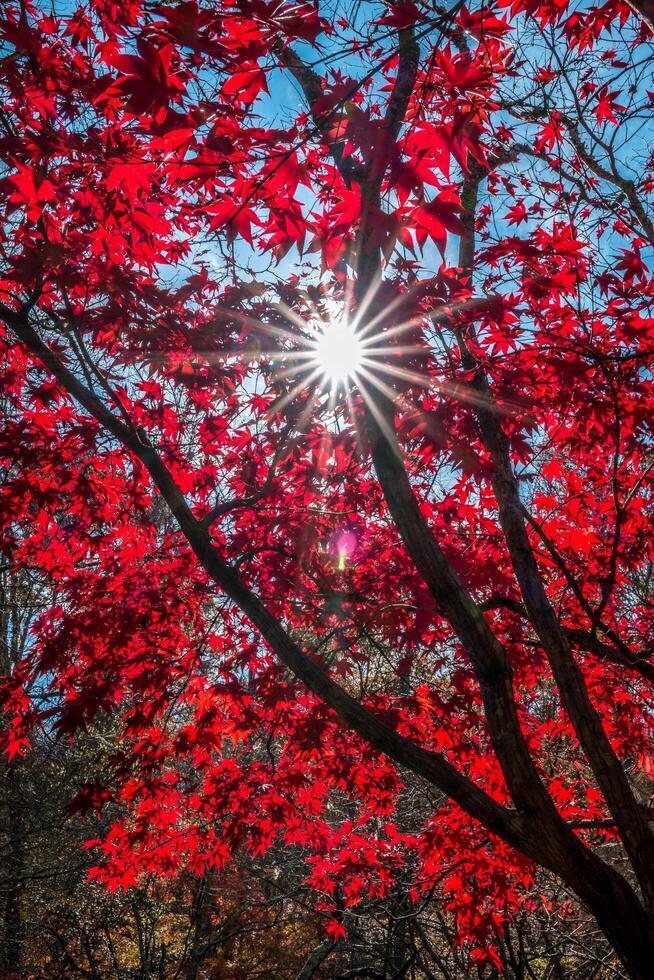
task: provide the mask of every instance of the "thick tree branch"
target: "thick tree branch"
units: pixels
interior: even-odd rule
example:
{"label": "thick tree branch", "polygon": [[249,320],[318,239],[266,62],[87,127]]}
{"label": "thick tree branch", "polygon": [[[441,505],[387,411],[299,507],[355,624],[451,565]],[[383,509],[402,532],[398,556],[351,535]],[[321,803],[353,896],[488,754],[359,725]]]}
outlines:
{"label": "thick tree branch", "polygon": [[[348,186],[361,176],[358,165],[344,155],[344,145],[332,136],[330,132],[334,114],[332,109],[323,112],[315,106],[324,95],[320,76],[307,66],[291,47],[280,40],[275,45],[274,50],[281,63],[289,70],[300,86],[311,112],[315,128],[322,137],[341,175]],[[356,94],[354,89],[352,95]]]}
{"label": "thick tree branch", "polygon": [[[473,384],[482,397],[475,407],[482,441],[493,462],[491,481],[498,506],[500,523],[513,568],[529,618],[547,655],[561,698],[599,786],[614,817],[634,868],[649,899],[654,901],[654,834],[644,819],[621,763],[613,749],[598,713],[591,702],[582,673],[572,654],[569,639],[562,629],[545,589],[528,535],[524,518],[524,508],[510,458],[510,447],[497,412],[486,408],[495,401],[488,379],[472,353],[460,323],[454,326],[464,368],[474,373]],[[470,280],[474,266],[475,239],[474,217],[460,243],[459,265]],[[462,196],[466,208],[474,213],[480,183],[484,175],[478,167],[465,178]],[[466,328],[472,333],[474,328],[468,323]]]}
{"label": "thick tree branch", "polygon": [[[284,665],[373,748],[414,772],[439,789],[471,816],[515,848],[563,878],[592,909],[608,935],[615,934],[609,910],[617,903],[638,923],[641,910],[637,897],[626,881],[585,847],[565,824],[565,841],[559,833],[550,838],[543,833],[536,814],[530,828],[522,816],[499,804],[454,767],[442,754],[423,749],[388,727],[338,685],[298,647],[276,618],[248,588],[217,551],[208,532],[195,518],[164,464],[154,449],[133,438],[132,433],[68,369],[57,354],[45,345],[27,319],[5,308],[0,308],[0,315],[36,359],[54,375],[64,389],[146,466],[155,485],[167,504],[195,555],[210,577],[238,606],[256,627]],[[616,948],[621,949],[621,936],[613,935]]]}
{"label": "thick tree branch", "polygon": [[[647,659],[639,656],[626,647],[626,651],[618,647],[601,642],[598,637],[586,629],[571,627],[562,624],[561,628],[571,643],[585,652],[591,653],[600,660],[612,663],[636,672],[645,679],[654,684],[654,663]],[[524,603],[511,597],[499,595],[494,595],[478,604],[481,611],[489,611],[503,608],[509,610],[525,621],[530,622],[530,618]]]}
{"label": "thick tree branch", "polygon": [[424,749],[392,730],[333,681],[326,672],[298,647],[276,618],[227,563],[213,544],[208,530],[194,516],[166,466],[154,448],[134,434],[123,422],[111,413],[97,395],[84,386],[65,365],[58,354],[46,345],[33,327],[22,314],[0,307],[0,314],[22,343],[76,401],[145,466],[194,553],[210,577],[237,605],[256,627],[283,664],[371,746],[422,777],[438,788],[468,813],[518,850],[538,860],[534,840],[526,834],[521,816],[499,804],[454,767],[442,754]]}
{"label": "thick tree branch", "polygon": [[648,26],[653,35],[654,33],[654,0],[627,0],[627,2],[634,11],[637,14],[643,19]]}
{"label": "thick tree branch", "polygon": [[[565,836],[568,832],[534,766],[517,715],[511,669],[505,652],[446,559],[424,518],[411,488],[395,439],[394,410],[385,397],[373,396],[376,406],[367,412],[367,426],[373,452],[374,465],[389,508],[407,549],[427,585],[466,649],[480,684],[491,738],[513,800],[521,810],[548,823],[553,836]],[[609,744],[599,719],[591,706],[580,674],[568,647],[557,666],[576,687],[566,694],[571,707],[577,706],[577,721],[586,736],[585,725],[588,719],[601,748],[590,745],[591,765],[594,758],[602,785],[607,783],[619,816],[627,810],[637,825],[635,835],[641,843],[647,830],[629,808],[630,801],[635,805],[627,780]],[[361,182],[364,205],[359,240],[356,297],[361,306],[367,304],[381,273],[379,247],[370,241],[366,221],[366,207],[378,207],[382,174],[376,172]],[[467,178],[462,197],[469,224],[462,239],[462,247],[468,250],[460,262],[461,267],[472,269],[474,258],[474,217],[478,188],[484,172],[477,168]],[[405,39],[404,76],[400,85],[402,54],[396,83],[397,101],[390,115],[391,125],[396,126],[408,103],[415,54],[410,37]],[[316,102],[316,85],[313,76],[298,59],[289,65],[302,85],[311,108]],[[543,616],[549,619],[547,598],[535,624],[542,640]],[[631,833],[631,820],[624,816],[624,833]],[[606,764],[611,766],[611,781],[603,778]],[[504,435],[496,418],[493,436]],[[566,642],[554,619],[559,644]],[[499,495],[500,510],[506,513],[505,500]],[[508,541],[510,552],[515,542]],[[492,410],[482,415],[493,416]]]}
{"label": "thick tree branch", "polygon": [[394,86],[389,101],[385,117],[385,128],[391,140],[396,140],[405,117],[415,85],[420,59],[420,48],[415,36],[414,27],[408,27],[399,31],[398,40],[398,70]]}

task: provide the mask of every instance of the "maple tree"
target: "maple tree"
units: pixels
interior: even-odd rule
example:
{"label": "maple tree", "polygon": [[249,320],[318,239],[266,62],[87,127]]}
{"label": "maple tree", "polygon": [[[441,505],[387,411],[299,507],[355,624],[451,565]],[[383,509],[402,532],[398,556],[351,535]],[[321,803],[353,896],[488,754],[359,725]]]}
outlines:
{"label": "maple tree", "polygon": [[[654,952],[654,824],[648,804],[652,771],[652,440],[653,161],[646,142],[654,95],[651,4],[515,0],[450,7],[404,0],[333,15],[315,4],[254,0],[190,0],[173,4],[93,0],[74,10],[24,2],[2,5],[0,156],[2,160],[2,550],[9,567],[26,569],[51,597],[2,690],[8,758],[26,751],[34,724],[71,738],[105,712],[120,721],[121,738],[101,779],[82,786],[73,805],[93,813],[110,802],[124,812],[101,842],[94,877],[115,890],[146,876],[221,868],[241,846],[261,855],[276,842],[302,848],[333,941],[345,935],[338,882],[348,905],[387,893],[399,868],[415,862],[415,897],[442,881],[461,934],[497,963],[492,927],[543,901],[534,885],[536,867],[552,873],[591,911],[631,977],[648,977]],[[395,806],[407,771],[437,791],[432,815],[410,834],[395,823]],[[325,371],[324,346],[334,326],[353,363]],[[347,798],[347,818],[327,820],[330,799]]]}

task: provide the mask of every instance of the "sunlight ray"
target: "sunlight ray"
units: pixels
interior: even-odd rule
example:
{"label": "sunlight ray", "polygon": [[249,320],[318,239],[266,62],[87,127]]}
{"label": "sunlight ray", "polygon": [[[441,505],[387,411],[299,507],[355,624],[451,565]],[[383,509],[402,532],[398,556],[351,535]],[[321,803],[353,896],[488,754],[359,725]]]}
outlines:
{"label": "sunlight ray", "polygon": [[295,429],[298,434],[302,434],[309,423],[314,409],[320,394],[320,389],[316,388],[311,393],[306,405],[299,416],[295,425]]}
{"label": "sunlight ray", "polygon": [[275,410],[278,411],[285,407],[302,391],[309,387],[312,381],[318,378],[322,373],[320,368],[316,368],[307,378],[299,382],[282,397],[281,401],[275,403]]}
{"label": "sunlight ray", "polygon": [[390,400],[394,401],[398,394],[388,385],[382,380],[366,369],[362,369],[360,373],[359,386],[367,405],[364,381],[370,383],[375,387]]}
{"label": "sunlight ray", "polygon": [[525,412],[525,406],[505,399],[501,405],[492,396],[481,393],[465,384],[434,380],[431,386],[453,400],[465,404],[490,409],[496,414],[500,414],[508,418],[514,418]]}
{"label": "sunlight ray", "polygon": [[[352,398],[352,392],[346,388],[345,397],[350,419],[352,420],[356,444],[362,460],[365,456],[364,443],[358,415],[355,409]],[[361,393],[363,398],[363,391]]]}
{"label": "sunlight ray", "polygon": [[405,293],[401,293],[385,306],[383,310],[376,314],[367,322],[363,326],[360,331],[362,338],[366,337],[381,323],[392,313],[400,307],[410,299],[412,292],[418,291],[418,286],[411,287]]}
{"label": "sunlight ray", "polygon": [[310,383],[309,379],[322,374],[322,369],[319,367],[314,367],[316,359],[312,358],[305,363],[293,365],[277,372],[277,378],[282,381],[286,381],[295,378],[303,372],[310,372],[314,369],[313,374],[307,375],[306,384]]}
{"label": "sunlight ray", "polygon": [[[375,420],[394,454],[401,458],[401,454],[399,446],[397,442],[396,435],[386,419],[382,414],[377,405],[373,396],[362,387],[362,392],[366,406]],[[374,385],[379,388],[378,380],[373,378],[368,378]]]}
{"label": "sunlight ray", "polygon": [[354,329],[358,329],[367,311],[373,302],[382,280],[381,271],[373,279],[367,289],[363,299],[359,302],[357,310],[353,318],[352,323]]}
{"label": "sunlight ray", "polygon": [[[273,308],[277,309],[288,321],[296,326],[301,330],[305,332],[311,332],[311,325],[301,315],[297,313],[286,303],[282,299],[273,304]],[[305,299],[314,312],[315,306],[308,295]],[[302,336],[302,339],[306,341],[310,339]]]}
{"label": "sunlight ray", "polygon": [[[251,314],[231,308],[222,304],[217,304],[216,310],[240,322],[244,325],[262,330],[273,336],[282,338],[308,346],[311,342],[311,338],[283,327],[266,323]],[[272,305],[273,309],[278,309],[280,313],[302,331],[310,331],[310,326],[307,322],[297,315],[285,304],[281,302]]]}
{"label": "sunlight ray", "polygon": [[383,346],[374,348],[364,347],[364,357],[367,358],[373,356],[389,356],[399,354],[417,353],[426,354],[432,353],[430,348],[417,345],[403,345],[391,347]]}
{"label": "sunlight ray", "polygon": [[[395,306],[392,302],[387,308],[366,324],[361,332],[362,342],[364,346],[375,340],[386,340],[403,332],[413,326],[418,326],[428,321],[435,323],[467,309],[484,301],[486,297],[474,296],[462,301],[440,305],[421,312],[412,317],[382,331],[373,338],[368,337],[372,328],[385,319]],[[406,298],[407,294],[403,294],[402,298]]]}
{"label": "sunlight ray", "polygon": [[[427,388],[432,386],[432,381],[426,376],[409,370],[405,368],[395,367],[380,362],[376,362],[372,365],[377,370],[397,378],[415,383]],[[366,362],[366,367],[372,366]]]}
{"label": "sunlight ray", "polygon": [[374,334],[363,339],[362,343],[364,347],[387,340],[402,333],[419,324],[419,319],[412,319],[403,321],[392,328],[388,328],[380,333]]}

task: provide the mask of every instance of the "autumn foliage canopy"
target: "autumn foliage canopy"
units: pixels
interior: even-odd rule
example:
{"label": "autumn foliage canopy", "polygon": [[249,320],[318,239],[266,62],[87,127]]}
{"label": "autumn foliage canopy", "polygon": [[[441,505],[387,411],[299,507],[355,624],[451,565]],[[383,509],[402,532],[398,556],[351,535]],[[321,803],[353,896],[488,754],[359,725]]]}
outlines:
{"label": "autumn foliage canopy", "polygon": [[[242,851],[263,855],[273,844],[301,850],[330,937],[344,938],[343,910],[387,891],[400,869],[411,868],[415,902],[439,884],[462,941],[493,960],[492,929],[546,900],[536,882],[543,868],[590,910],[631,976],[646,978],[654,956],[654,822],[648,809],[652,775],[654,419],[654,304],[653,10],[644,3],[513,0],[440,6],[429,0],[330,5],[275,0],[84,0],[81,6],[4,2],[0,14],[0,120],[1,564],[28,570],[47,597],[18,667],[1,685],[7,759],[26,753],[36,725],[65,740],[109,716],[120,735],[108,769],[80,787],[70,806],[92,815],[111,803],[120,817],[96,847],[95,877],[114,890],[147,876],[222,869]],[[412,824],[395,819],[408,782],[429,795],[430,816]],[[338,371],[320,353],[336,336]]]}

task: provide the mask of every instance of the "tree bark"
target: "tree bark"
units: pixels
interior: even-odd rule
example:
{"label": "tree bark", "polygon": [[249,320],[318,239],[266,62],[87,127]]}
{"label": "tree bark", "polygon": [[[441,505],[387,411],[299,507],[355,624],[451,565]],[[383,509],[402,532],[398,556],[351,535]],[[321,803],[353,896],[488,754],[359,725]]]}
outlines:
{"label": "tree bark", "polygon": [[654,0],[627,0],[629,5],[645,22],[654,35]]}

